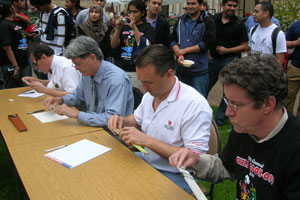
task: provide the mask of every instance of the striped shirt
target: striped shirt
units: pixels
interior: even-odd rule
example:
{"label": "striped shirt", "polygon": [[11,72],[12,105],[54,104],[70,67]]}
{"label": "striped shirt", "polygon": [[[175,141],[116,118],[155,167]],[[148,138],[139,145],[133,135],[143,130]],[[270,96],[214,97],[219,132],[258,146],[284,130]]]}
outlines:
{"label": "striped shirt", "polygon": [[[62,55],[64,50],[65,32],[65,20],[64,13],[63,15],[60,11],[57,15],[57,27],[54,27],[54,40],[48,40],[46,39],[47,35],[45,32],[48,23],[49,17],[51,12],[47,13],[43,12],[41,15],[41,32],[40,39],[42,44],[46,44],[47,45],[53,49],[55,53],[55,55]],[[54,4],[54,8],[56,7]]]}

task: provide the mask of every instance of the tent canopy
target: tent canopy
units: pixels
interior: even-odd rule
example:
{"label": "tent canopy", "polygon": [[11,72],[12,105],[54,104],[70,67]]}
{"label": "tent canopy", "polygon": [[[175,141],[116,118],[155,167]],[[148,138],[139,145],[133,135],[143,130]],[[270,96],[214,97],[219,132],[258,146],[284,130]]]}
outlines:
{"label": "tent canopy", "polygon": [[[127,4],[132,0],[106,0],[107,4],[109,4],[113,3],[114,5]],[[180,3],[186,3],[186,0],[163,0],[163,5],[166,5]]]}

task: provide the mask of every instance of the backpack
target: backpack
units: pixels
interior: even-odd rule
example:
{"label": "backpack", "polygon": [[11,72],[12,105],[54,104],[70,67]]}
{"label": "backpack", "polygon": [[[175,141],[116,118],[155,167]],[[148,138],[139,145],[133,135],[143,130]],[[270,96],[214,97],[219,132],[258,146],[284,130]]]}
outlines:
{"label": "backpack", "polygon": [[[280,28],[278,27],[276,27],[273,31],[271,35],[272,41],[273,55],[276,56],[276,43],[277,37],[280,31]],[[287,49],[287,53],[286,51],[285,56],[283,64],[283,68],[285,72],[286,72],[288,61],[289,56],[289,52]],[[253,29],[251,30],[250,37],[252,37],[252,36],[256,30],[258,26],[259,25],[255,25]]]}
{"label": "backpack", "polygon": [[[54,38],[54,28],[57,28],[58,23],[57,20],[58,13],[62,13],[64,15],[65,19],[65,39],[64,44],[65,48],[70,42],[70,41],[76,37],[76,31],[74,23],[72,16],[65,8],[61,7],[56,7],[51,11],[47,25],[45,31],[47,34],[46,40],[53,40]],[[41,18],[42,20],[42,15]]]}

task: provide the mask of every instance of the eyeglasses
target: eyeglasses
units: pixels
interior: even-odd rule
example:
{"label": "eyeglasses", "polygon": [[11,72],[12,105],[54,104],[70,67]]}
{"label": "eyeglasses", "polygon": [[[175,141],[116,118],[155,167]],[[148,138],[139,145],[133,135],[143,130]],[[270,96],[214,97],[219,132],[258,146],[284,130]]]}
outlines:
{"label": "eyeglasses", "polygon": [[73,63],[72,66],[73,67],[77,69],[79,69],[80,68],[80,64],[77,64]]}
{"label": "eyeglasses", "polygon": [[223,97],[223,99],[227,106],[229,105],[233,110],[235,112],[237,112],[239,108],[247,105],[254,102],[254,101],[249,102],[245,104],[243,104],[237,105],[230,102],[228,100],[226,97]]}
{"label": "eyeglasses", "polygon": [[31,62],[36,66],[37,65],[37,61],[41,59],[42,58],[37,58],[33,61]]}

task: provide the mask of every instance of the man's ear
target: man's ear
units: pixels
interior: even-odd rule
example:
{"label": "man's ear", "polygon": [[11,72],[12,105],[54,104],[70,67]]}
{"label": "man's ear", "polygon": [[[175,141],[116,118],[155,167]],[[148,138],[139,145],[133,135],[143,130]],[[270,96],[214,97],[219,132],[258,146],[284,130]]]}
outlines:
{"label": "man's ear", "polygon": [[266,98],[263,105],[263,111],[266,115],[267,114],[271,112],[275,109],[277,102],[275,97],[273,96],[269,96],[271,97]]}

